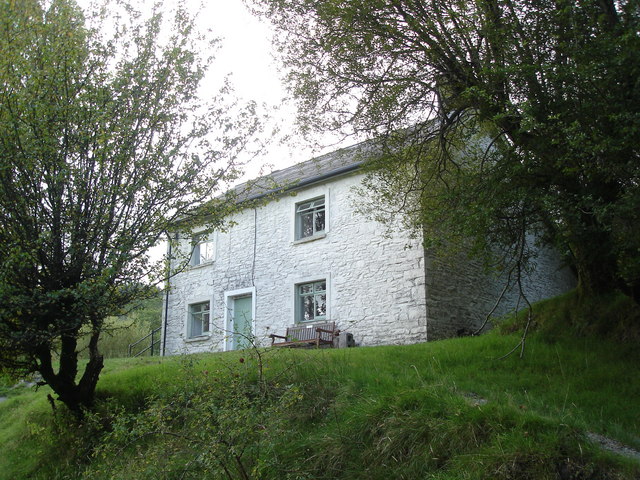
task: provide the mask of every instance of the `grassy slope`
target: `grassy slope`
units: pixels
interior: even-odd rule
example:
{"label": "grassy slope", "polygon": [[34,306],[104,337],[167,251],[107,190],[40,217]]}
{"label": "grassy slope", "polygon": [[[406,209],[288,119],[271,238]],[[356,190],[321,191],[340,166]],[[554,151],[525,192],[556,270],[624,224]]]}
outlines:
{"label": "grassy slope", "polygon": [[[79,428],[59,414],[53,422],[44,392],[25,391],[0,404],[0,478],[185,478],[338,478],[430,478],[439,479],[480,478],[582,479],[595,478],[640,478],[639,463],[601,452],[584,437],[586,431],[601,433],[640,450],[640,354],[633,343],[618,343],[560,332],[556,325],[530,337],[525,358],[496,359],[517,344],[518,335],[492,333],[479,338],[465,338],[418,345],[314,351],[268,351],[263,353],[264,382],[258,382],[258,359],[248,352],[164,359],[110,360],[100,386],[101,407],[99,415],[92,416]],[[558,304],[540,307],[558,312]]]}

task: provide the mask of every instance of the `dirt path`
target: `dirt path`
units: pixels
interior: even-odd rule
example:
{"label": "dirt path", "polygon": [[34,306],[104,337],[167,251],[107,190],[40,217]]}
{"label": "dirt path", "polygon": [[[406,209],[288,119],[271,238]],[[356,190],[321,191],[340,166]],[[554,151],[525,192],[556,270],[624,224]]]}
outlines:
{"label": "dirt path", "polygon": [[[611,452],[640,461],[640,451],[636,450],[608,437],[592,432],[587,432],[586,435],[588,439],[599,446],[604,450]],[[472,406],[481,406],[487,403],[487,400],[481,397],[477,394],[473,392],[460,392]]]}
{"label": "dirt path", "polygon": [[617,441],[596,433],[591,432],[587,432],[587,437],[593,442],[599,445],[603,449],[620,455],[640,461],[640,452],[630,447],[624,445]]}

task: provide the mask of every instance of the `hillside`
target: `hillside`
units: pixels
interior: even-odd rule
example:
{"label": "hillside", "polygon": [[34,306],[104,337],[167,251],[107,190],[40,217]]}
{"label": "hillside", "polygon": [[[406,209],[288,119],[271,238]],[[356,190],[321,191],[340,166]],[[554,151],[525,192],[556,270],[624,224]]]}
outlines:
{"label": "hillside", "polygon": [[[610,446],[626,445],[628,455],[640,449],[640,356],[635,341],[605,339],[590,332],[576,333],[576,326],[559,326],[557,317],[571,297],[538,306],[537,329],[529,336],[523,360],[514,355],[499,359],[519,342],[520,335],[495,331],[488,335],[414,345],[313,351],[264,350],[167,358],[122,359],[109,361],[99,385],[99,410],[78,426],[59,408],[53,417],[44,390],[14,389],[0,406],[0,478],[175,479],[181,478],[262,479],[640,479],[640,459],[604,451],[598,443],[606,438]],[[605,308],[601,315],[613,314]]]}

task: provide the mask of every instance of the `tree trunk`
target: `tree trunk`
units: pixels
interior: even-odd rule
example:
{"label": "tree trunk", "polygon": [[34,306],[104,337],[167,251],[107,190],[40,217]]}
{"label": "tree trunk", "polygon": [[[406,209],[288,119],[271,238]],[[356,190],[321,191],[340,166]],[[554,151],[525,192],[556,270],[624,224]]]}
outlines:
{"label": "tree trunk", "polygon": [[574,242],[570,246],[574,259],[578,280],[577,290],[580,297],[592,297],[611,292],[621,287],[620,280],[617,274],[617,268],[607,233],[603,233],[590,236],[590,241],[586,240],[580,243]]}
{"label": "tree trunk", "polygon": [[60,359],[60,367],[57,373],[53,371],[49,349],[45,347],[39,355],[40,362],[38,369],[44,380],[57,395],[57,399],[66,405],[75,416],[82,419],[85,409],[90,409],[93,405],[95,390],[103,364],[103,356],[99,354],[97,346],[99,337],[99,330],[94,330],[89,345],[90,359],[79,382],[75,383],[78,367],[77,338],[73,336],[63,338]]}
{"label": "tree trunk", "polygon": [[89,344],[90,359],[86,367],[78,386],[80,391],[80,398],[81,396],[84,408],[90,408],[93,404],[95,389],[102,369],[104,365],[103,361],[103,357],[98,350],[98,342],[100,335],[100,327],[94,329]]}

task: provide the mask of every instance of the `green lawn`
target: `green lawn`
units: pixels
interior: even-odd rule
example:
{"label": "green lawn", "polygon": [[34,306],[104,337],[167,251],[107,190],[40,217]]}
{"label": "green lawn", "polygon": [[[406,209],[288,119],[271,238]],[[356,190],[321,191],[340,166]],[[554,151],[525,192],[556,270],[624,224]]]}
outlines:
{"label": "green lawn", "polygon": [[422,478],[445,479],[639,479],[640,463],[599,449],[586,438],[586,432],[600,433],[640,451],[640,354],[635,344],[558,332],[551,337],[542,329],[529,337],[524,359],[514,355],[498,360],[520,340],[518,334],[494,334],[414,345],[328,350],[260,350],[260,358],[253,351],[179,357],[109,360],[99,384],[99,410],[78,426],[60,410],[53,416],[44,390],[15,393],[0,405],[0,478],[136,478],[411,479]]}

